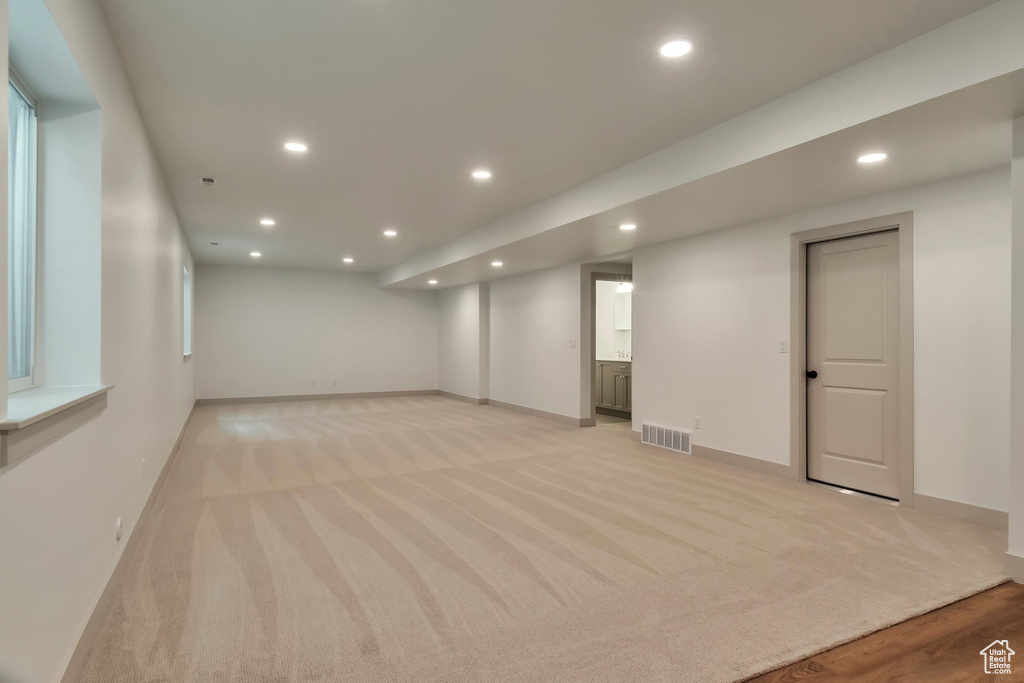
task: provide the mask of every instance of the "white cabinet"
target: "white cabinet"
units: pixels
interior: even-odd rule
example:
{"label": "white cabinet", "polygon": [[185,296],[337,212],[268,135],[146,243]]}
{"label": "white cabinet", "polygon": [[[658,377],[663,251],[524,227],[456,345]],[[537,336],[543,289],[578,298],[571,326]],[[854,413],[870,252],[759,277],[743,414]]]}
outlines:
{"label": "white cabinet", "polygon": [[614,328],[617,330],[631,330],[631,292],[617,292],[614,298]]}

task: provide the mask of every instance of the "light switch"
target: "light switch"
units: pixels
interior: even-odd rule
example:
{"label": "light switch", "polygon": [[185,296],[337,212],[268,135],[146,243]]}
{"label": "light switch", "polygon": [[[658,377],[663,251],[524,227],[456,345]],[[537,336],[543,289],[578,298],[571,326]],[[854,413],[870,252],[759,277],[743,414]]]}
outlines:
{"label": "light switch", "polygon": [[569,342],[569,348],[574,349],[577,347],[577,340],[575,339],[570,339]]}
{"label": "light switch", "polygon": [[778,352],[784,354],[788,352],[788,339],[779,339]]}

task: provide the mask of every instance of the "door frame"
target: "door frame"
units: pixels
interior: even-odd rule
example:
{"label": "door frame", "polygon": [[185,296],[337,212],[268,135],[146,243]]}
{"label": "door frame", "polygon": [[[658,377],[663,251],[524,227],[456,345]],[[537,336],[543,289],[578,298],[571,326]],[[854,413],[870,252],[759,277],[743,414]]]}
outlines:
{"label": "door frame", "polygon": [[791,467],[798,481],[807,482],[807,389],[806,384],[807,294],[807,247],[811,244],[879,232],[897,230],[899,238],[899,380],[899,420],[900,442],[897,456],[899,505],[914,508],[914,329],[913,212],[905,212],[810,230],[791,233],[791,372],[790,376],[791,398]]}
{"label": "door frame", "polygon": [[633,282],[632,264],[587,264],[582,267],[581,280],[581,340],[583,347],[581,355],[581,416],[583,420],[582,426],[594,426],[596,422],[596,407],[593,383],[594,369],[596,362],[596,284],[598,280],[621,282]]}

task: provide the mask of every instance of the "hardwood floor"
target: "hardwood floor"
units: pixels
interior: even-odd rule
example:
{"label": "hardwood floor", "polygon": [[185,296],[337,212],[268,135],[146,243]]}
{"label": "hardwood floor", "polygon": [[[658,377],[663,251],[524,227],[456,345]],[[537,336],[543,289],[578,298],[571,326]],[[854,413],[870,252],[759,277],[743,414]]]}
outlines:
{"label": "hardwood floor", "polygon": [[[994,679],[1000,682],[1024,681],[1024,586],[1011,582],[875,633],[770,673],[751,679],[759,683],[838,681],[976,681]],[[984,673],[981,650],[996,639],[1009,641],[1009,647],[1020,654],[1011,657],[1012,675],[989,676]]]}

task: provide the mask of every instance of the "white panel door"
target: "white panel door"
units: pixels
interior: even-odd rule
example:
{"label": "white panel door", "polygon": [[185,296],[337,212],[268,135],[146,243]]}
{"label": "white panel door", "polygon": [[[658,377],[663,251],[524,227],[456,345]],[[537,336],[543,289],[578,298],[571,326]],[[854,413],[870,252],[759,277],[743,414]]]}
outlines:
{"label": "white panel door", "polygon": [[898,499],[899,402],[898,398],[899,310],[899,246],[897,230],[808,245],[807,312],[807,430],[808,478],[838,486]]}

